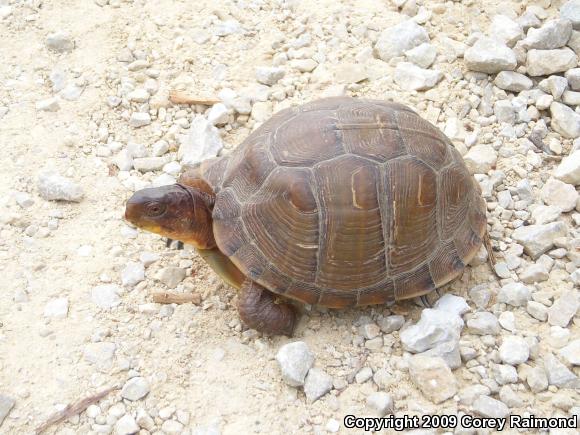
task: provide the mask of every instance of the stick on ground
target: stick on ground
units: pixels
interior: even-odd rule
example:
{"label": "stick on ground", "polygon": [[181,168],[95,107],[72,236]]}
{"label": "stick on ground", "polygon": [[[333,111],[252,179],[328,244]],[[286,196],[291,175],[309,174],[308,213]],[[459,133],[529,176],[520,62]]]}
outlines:
{"label": "stick on ground", "polygon": [[155,303],[168,304],[179,304],[192,303],[197,305],[201,303],[201,297],[199,294],[191,293],[178,293],[160,292],[156,292],[151,294]]}
{"label": "stick on ground", "polygon": [[213,98],[208,97],[194,96],[189,94],[184,91],[175,90],[171,90],[169,94],[169,99],[172,103],[177,104],[195,105],[196,104],[208,106],[211,106],[220,102],[220,100]]}
{"label": "stick on ground", "polygon": [[51,426],[59,423],[71,417],[81,413],[91,405],[99,401],[113,391],[120,389],[120,386],[112,386],[98,393],[67,405],[64,409],[55,413],[47,419],[48,420],[36,429],[35,434],[39,435]]}

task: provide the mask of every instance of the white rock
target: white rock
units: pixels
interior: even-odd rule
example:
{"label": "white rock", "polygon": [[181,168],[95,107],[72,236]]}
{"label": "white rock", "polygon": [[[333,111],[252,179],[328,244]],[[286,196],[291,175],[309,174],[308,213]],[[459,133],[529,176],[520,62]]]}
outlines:
{"label": "white rock", "polygon": [[62,318],[66,317],[68,313],[69,303],[68,298],[64,297],[60,297],[62,298],[57,298],[50,301],[45,305],[44,312],[44,317]]}
{"label": "white rock", "polygon": [[75,44],[68,33],[64,32],[56,32],[48,35],[45,41],[47,48],[54,51],[62,53],[73,51]]}
{"label": "white rock", "polygon": [[487,418],[506,418],[510,412],[508,407],[504,403],[500,401],[487,396],[481,396],[477,399],[476,399],[472,406],[473,411],[477,414]]}
{"label": "white rock", "polygon": [[497,318],[492,313],[488,312],[476,312],[467,322],[467,326],[470,332],[479,335],[497,335],[500,331],[500,327]]}
{"label": "white rock", "polygon": [[193,120],[187,133],[180,136],[180,146],[178,152],[178,158],[182,165],[191,165],[216,156],[223,147],[223,144],[218,129],[209,122],[201,115],[197,115]]}
{"label": "white rock", "polygon": [[[530,284],[537,283],[545,281],[549,278],[549,274],[544,265],[540,264],[532,264],[527,266],[523,271],[519,273],[519,277],[522,282],[526,284]],[[541,319],[535,316],[539,320],[544,320],[546,319]]]}
{"label": "white rock", "polygon": [[140,103],[144,103],[148,101],[150,97],[150,95],[148,91],[144,89],[140,88],[138,88],[131,92],[127,95],[128,100],[131,101]]}
{"label": "white rock", "polygon": [[522,364],[528,360],[530,352],[529,345],[524,338],[517,336],[509,336],[504,338],[502,344],[499,349],[499,354],[500,358],[505,364],[514,365]]}
{"label": "white rock", "polygon": [[258,82],[270,86],[276,84],[279,80],[283,78],[285,74],[285,69],[278,67],[267,67],[263,66],[256,68],[256,77]]}
{"label": "white rock", "polygon": [[429,43],[423,43],[409,50],[405,51],[405,55],[409,61],[422,68],[428,68],[432,65],[436,58],[437,52],[434,46]]}
{"label": "white rock", "polygon": [[512,311],[504,311],[499,315],[498,320],[498,321],[502,328],[506,330],[512,332],[516,332],[515,317]]}
{"label": "white rock", "polygon": [[396,67],[393,78],[396,84],[405,90],[425,90],[433,87],[443,78],[443,74],[440,71],[424,69],[408,62],[399,62]]}
{"label": "white rock", "polygon": [[580,92],[576,92],[567,90],[563,92],[562,98],[562,102],[567,105],[572,106],[576,106],[580,104]]}
{"label": "white rock", "polygon": [[522,26],[505,15],[495,15],[488,30],[488,34],[499,41],[509,46],[513,46],[519,40],[524,37]]}
{"label": "white rock", "polygon": [[186,271],[184,268],[169,266],[171,267],[166,267],[159,270],[156,275],[155,278],[170,288],[174,288],[181,282],[182,282],[186,275]]}
{"label": "white rock", "polygon": [[61,176],[51,171],[45,171],[39,175],[37,186],[41,197],[46,200],[60,200],[74,202],[80,202],[84,196],[83,188],[69,179]]}
{"label": "white rock", "polygon": [[429,42],[429,37],[427,31],[412,20],[408,20],[383,31],[380,35],[374,47],[376,53],[379,58],[386,62],[395,57],[403,55],[407,51],[424,43]]}
{"label": "white rock", "polygon": [[554,101],[550,106],[550,112],[552,119],[551,125],[554,130],[567,138],[575,138],[580,137],[580,115],[573,111],[572,109],[565,105]]}
{"label": "white rock", "polygon": [[151,172],[161,170],[166,163],[170,160],[165,156],[163,157],[149,157],[137,158],[133,159],[133,165],[135,169],[143,173],[147,172]]}
{"label": "white rock", "polygon": [[461,367],[461,355],[458,341],[448,341],[440,344],[424,352],[420,353],[420,355],[431,357],[438,357],[442,358],[451,370]]}
{"label": "white rock", "polygon": [[121,391],[121,396],[126,399],[132,401],[136,401],[141,399],[147,395],[150,391],[150,387],[148,381],[143,377],[133,377],[126,382],[123,387]]}
{"label": "white rock", "polygon": [[494,113],[499,123],[500,122],[504,122],[512,124],[515,122],[516,117],[514,108],[509,100],[498,100],[494,105]]}
{"label": "white rock", "polygon": [[133,112],[131,115],[129,122],[129,125],[134,128],[137,128],[145,126],[151,124],[151,118],[149,114],[150,113],[142,112]]}
{"label": "white rock", "polygon": [[382,332],[386,334],[389,334],[400,329],[403,325],[405,321],[404,317],[400,315],[392,315],[383,318],[379,320],[379,326]]}
{"label": "white rock", "polygon": [[569,85],[572,90],[576,91],[580,90],[580,68],[574,68],[569,70],[565,72],[565,77]]}
{"label": "white rock", "polygon": [[534,223],[540,225],[549,223],[555,221],[560,217],[562,212],[561,208],[556,206],[551,206],[539,205],[534,208],[532,212],[532,216]]}
{"label": "white rock", "polygon": [[580,339],[576,339],[571,342],[566,346],[559,350],[559,354],[568,364],[577,366],[580,365]]}
{"label": "white rock", "polygon": [[559,298],[555,300],[555,301],[548,311],[548,322],[554,326],[566,327],[575,315],[580,305],[580,299],[577,290],[571,290],[569,291],[563,291]]}
{"label": "white rock", "polygon": [[553,75],[549,77],[540,81],[538,85],[541,90],[545,92],[550,93],[556,100],[560,99],[564,92],[568,86],[568,82],[566,78],[557,75]]}
{"label": "white rock", "polygon": [[522,226],[516,229],[512,234],[512,238],[518,243],[524,246],[525,253],[535,260],[552,248],[554,245],[554,240],[560,237],[566,236],[567,232],[567,227],[565,223],[560,221],[542,225],[536,225]]}
{"label": "white rock", "polygon": [[130,435],[139,432],[140,428],[137,424],[134,418],[129,414],[124,414],[115,424],[115,435]]}
{"label": "white rock", "polygon": [[304,385],[304,382],[306,375],[314,363],[314,355],[303,341],[295,341],[297,342],[288,343],[281,347],[276,356],[279,365],[281,370],[283,379],[288,385],[296,387]]}
{"label": "white rock", "polygon": [[126,287],[132,287],[145,279],[145,272],[144,265],[139,262],[129,262],[123,270],[121,274],[122,285]]}
{"label": "white rock", "polygon": [[311,72],[318,66],[318,62],[312,59],[294,59],[290,62],[290,66],[295,69],[296,69],[301,72]]}
{"label": "white rock", "polygon": [[566,47],[567,48],[548,50],[537,50],[535,49],[529,50],[527,54],[526,67],[528,75],[533,76],[541,76],[548,75],[559,72],[563,72],[576,67],[578,62],[577,56],[571,49]]}
{"label": "white rock", "polygon": [[119,305],[121,301],[120,300],[119,294],[122,293],[122,289],[118,286],[113,284],[105,284],[94,287],[91,292],[91,296],[93,303],[94,303],[101,308],[106,309],[110,309]]}
{"label": "white rock", "polygon": [[488,145],[475,145],[469,149],[468,153],[464,157],[466,165],[472,174],[485,174],[495,167],[498,155],[492,146]]}
{"label": "white rock", "polygon": [[574,209],[579,195],[574,186],[553,178],[550,178],[544,185],[541,191],[541,198],[546,204],[558,207],[564,212],[568,212]]}
{"label": "white rock", "polygon": [[523,42],[525,48],[530,49],[555,49],[565,46],[572,34],[572,22],[566,19],[557,19],[546,22],[543,26],[538,29],[531,28]]}
{"label": "white rock", "polygon": [[549,385],[553,385],[559,387],[565,387],[570,386],[574,388],[578,388],[578,377],[554,356],[548,352],[543,357],[544,367]]}
{"label": "white rock", "polygon": [[534,393],[538,393],[547,389],[549,384],[546,374],[544,369],[540,367],[533,367],[528,371],[526,381],[530,389]]}
{"label": "white rock", "polygon": [[381,417],[385,416],[385,415],[394,411],[394,403],[392,397],[387,393],[381,391],[370,394],[367,398],[366,402],[368,407],[375,412]]}
{"label": "white rock", "polygon": [[560,16],[571,21],[573,25],[573,28],[577,30],[580,29],[580,0],[570,0],[564,4],[560,9]]}
{"label": "white rock", "polygon": [[304,392],[309,402],[314,402],[329,392],[333,385],[332,377],[322,370],[315,368],[310,368],[304,382]]}
{"label": "white rock", "polygon": [[55,112],[59,110],[60,110],[60,105],[58,97],[51,97],[49,98],[37,101],[35,105],[36,109],[36,110],[40,111]]}
{"label": "white rock", "polygon": [[533,85],[533,81],[524,75],[513,71],[500,71],[494,80],[494,84],[498,87],[502,89],[507,90],[514,92],[518,92],[531,89]]}
{"label": "white rock", "polygon": [[580,148],[579,150],[574,151],[568,156],[564,158],[554,172],[554,177],[562,182],[577,186],[580,185]]}
{"label": "white rock", "polygon": [[513,366],[505,364],[494,364],[492,367],[492,373],[494,378],[499,385],[503,385],[513,383],[517,383],[518,379],[517,370]]}
{"label": "white rock", "polygon": [[208,114],[208,121],[213,125],[225,125],[229,120],[229,111],[227,107],[222,103],[218,103],[213,105]]}
{"label": "white rock", "polygon": [[482,72],[490,74],[494,74],[506,70],[514,70],[517,65],[516,55],[508,46],[492,38],[484,37],[480,37],[474,45],[466,50],[464,57],[466,65],[469,70]]}
{"label": "white rock", "polygon": [[95,343],[90,343],[85,346],[83,355],[85,360],[90,363],[95,365],[99,370],[108,370],[112,366],[113,358],[115,353],[116,347],[115,343],[107,342],[97,342]]}
{"label": "white rock", "polygon": [[161,157],[169,151],[169,144],[164,140],[160,140],[156,142],[155,142],[152,147],[152,155],[157,157]]}
{"label": "white rock", "polygon": [[438,299],[434,305],[434,309],[440,310],[460,316],[469,311],[470,308],[466,301],[463,297],[456,296],[450,293],[446,293],[439,299]]}
{"label": "white rock", "polygon": [[505,303],[514,306],[521,306],[527,304],[527,301],[531,299],[531,293],[530,289],[526,286],[520,283],[508,283],[501,288],[499,292],[497,297],[497,301],[501,303]]}
{"label": "white rock", "polygon": [[162,430],[164,434],[181,434],[183,433],[184,425],[181,423],[175,420],[167,420],[162,423],[161,430]]}
{"label": "white rock", "polygon": [[364,65],[357,64],[348,62],[343,62],[335,68],[334,75],[336,82],[345,84],[356,83],[369,79],[369,74],[366,69]]}
{"label": "white rock", "polygon": [[450,369],[441,358],[416,355],[409,359],[409,373],[412,381],[422,392],[431,401],[436,404],[440,403],[450,398],[456,394],[457,390],[457,382]]}
{"label": "white rock", "polygon": [[460,332],[463,326],[463,321],[459,316],[443,311],[431,309],[423,309],[420,320],[414,325],[403,328],[400,332],[400,338],[405,350],[416,353],[425,351],[435,347],[441,343],[450,342],[455,342],[459,340]]}

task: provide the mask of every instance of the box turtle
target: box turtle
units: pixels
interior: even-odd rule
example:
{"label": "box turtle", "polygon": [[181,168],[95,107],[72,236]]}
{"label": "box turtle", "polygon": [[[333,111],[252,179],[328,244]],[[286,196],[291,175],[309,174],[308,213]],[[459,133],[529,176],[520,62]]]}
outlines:
{"label": "box turtle", "polygon": [[144,189],[135,193],[126,204],[126,219],[139,227],[195,246],[201,256],[226,282],[239,289],[238,308],[242,320],[250,327],[272,334],[291,334],[296,321],[295,308],[285,298],[332,308],[388,303],[424,295],[458,277],[486,239],[486,206],[477,183],[468,171],[461,156],[442,132],[403,104],[336,96],[281,110],[258,128],[231,154],[207,160],[187,169],[175,185]]}

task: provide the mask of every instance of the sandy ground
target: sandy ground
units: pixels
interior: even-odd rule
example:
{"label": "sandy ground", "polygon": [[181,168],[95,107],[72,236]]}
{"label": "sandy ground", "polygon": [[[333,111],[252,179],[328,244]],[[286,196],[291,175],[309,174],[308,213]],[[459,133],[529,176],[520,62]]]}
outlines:
{"label": "sandy ground", "polygon": [[[354,56],[372,43],[372,35],[404,18],[390,1],[356,1],[116,1],[102,7],[90,0],[0,1],[0,11],[11,12],[0,20],[0,105],[9,109],[0,121],[0,392],[14,399],[16,404],[0,428],[1,433],[30,433],[61,406],[113,385],[120,385],[137,374],[146,378],[151,386],[147,397],[135,402],[123,401],[118,390],[100,402],[104,425],[114,432],[116,418],[143,408],[155,419],[155,428],[141,433],[170,433],[158,411],[170,407],[180,412],[183,433],[229,434],[252,433],[324,433],[330,418],[341,422],[345,414],[365,415],[366,397],[380,388],[373,382],[354,383],[340,393],[336,390],[310,404],[301,391],[283,384],[275,357],[278,348],[291,339],[262,337],[242,327],[235,309],[235,290],[223,285],[192,251],[167,249],[161,237],[128,228],[122,218],[124,203],[133,191],[116,173],[112,156],[100,155],[97,149],[111,142],[144,144],[147,148],[163,137],[173,152],[177,146],[176,111],[185,109],[167,104],[167,90],[180,87],[195,95],[214,97],[225,86],[238,91],[256,83],[255,66],[271,64],[275,40],[296,38],[305,28],[313,35],[312,51],[324,52],[329,73],[342,61],[354,62]],[[411,302],[391,308],[379,307],[338,311],[306,308],[294,338],[305,341],[316,356],[315,364],[336,379],[348,377],[365,351],[357,326],[365,316],[373,319],[396,312],[415,322],[422,310]],[[369,354],[365,365],[373,369],[388,368],[393,378],[383,389],[394,397],[397,414],[454,413],[463,408],[453,399],[436,406],[423,396],[398,366],[403,354],[397,332],[384,336],[385,347]],[[449,2],[425,25],[436,45],[442,34],[462,41],[475,29],[486,27],[492,15],[510,8],[519,13],[526,2],[475,1]],[[127,116],[140,108],[139,102],[110,108],[106,98],[117,94],[126,78],[142,83],[156,74],[158,105],[175,116],[138,129],[130,127]],[[159,259],[146,269],[146,279],[135,286],[122,288],[118,307],[101,310],[90,297],[93,287],[111,282],[120,286],[122,270],[144,252],[158,253]],[[151,292],[165,290],[154,274],[166,266],[186,267],[188,274],[177,290],[201,294],[201,305],[151,306]],[[391,80],[379,78],[347,87],[347,94],[394,99],[415,106],[427,117],[434,106],[418,93],[398,93]],[[44,169],[53,169],[82,186],[85,194],[80,202],[47,201],[38,195],[37,178]],[[295,94],[273,104],[273,110],[319,97],[335,84],[330,80],[312,80],[309,73],[293,75]],[[50,75],[57,67],[64,71],[66,83],[82,87],[82,94],[74,102],[61,98],[57,112],[36,110],[37,102],[54,96]],[[461,62],[436,64],[447,76],[439,86],[447,108],[457,113],[465,97],[453,76],[455,70],[466,71]],[[486,264],[467,270],[462,278],[444,290],[467,298],[467,289],[495,279]],[[46,431],[60,434],[97,433],[96,420],[83,413]],[[87,344],[104,341],[116,344],[115,355],[103,369],[85,358]],[[227,148],[235,146],[250,132],[256,122],[243,119],[220,131]],[[46,47],[47,34],[67,32],[75,45],[73,50],[59,54]],[[540,410],[547,415],[556,412],[550,402],[538,402],[529,390],[520,391],[526,405],[517,411]],[[218,20],[236,19],[246,32],[218,37],[211,34]],[[45,316],[47,302],[66,297],[69,309],[64,317]],[[147,70],[128,71],[126,62],[118,61],[129,51],[148,62]],[[474,382],[472,373],[463,367],[453,372],[462,388]],[[34,204],[24,209],[15,202],[15,192],[28,192]],[[362,36],[340,34],[364,25],[369,30]],[[157,173],[136,174],[130,180],[151,181]],[[550,327],[529,321],[541,334]],[[523,330],[529,320],[517,313]],[[323,49],[316,45],[335,36]],[[109,410],[123,407],[119,416]],[[356,433],[342,428],[340,433]]]}

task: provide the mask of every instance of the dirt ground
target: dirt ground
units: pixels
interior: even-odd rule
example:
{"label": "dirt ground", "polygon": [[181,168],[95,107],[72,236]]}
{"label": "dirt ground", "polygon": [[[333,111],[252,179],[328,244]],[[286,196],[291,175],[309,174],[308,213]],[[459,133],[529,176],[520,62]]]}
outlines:
{"label": "dirt ground", "polygon": [[[115,161],[116,152],[132,143],[144,145],[148,152],[162,138],[169,146],[168,154],[174,161],[180,135],[196,111],[203,113],[208,107],[174,105],[168,101],[169,89],[180,89],[197,96],[215,98],[223,88],[250,93],[256,84],[256,66],[272,66],[273,57],[307,32],[313,40],[304,48],[323,66],[312,72],[290,71],[276,89],[287,91],[285,97],[268,99],[267,113],[336,93],[394,100],[411,105],[442,129],[451,113],[459,113],[469,91],[457,77],[466,71],[462,58],[448,59],[444,37],[464,42],[471,33],[486,28],[495,13],[521,13],[529,3],[548,7],[551,2],[511,1],[416,2],[432,14],[424,25],[440,55],[434,67],[444,72],[436,104],[422,92],[403,92],[392,82],[393,65],[357,54],[372,47],[380,31],[407,18],[391,1],[269,0],[239,1],[54,0],[0,1],[0,344],[0,392],[16,402],[0,427],[1,434],[29,434],[62,406],[138,375],[147,379],[150,390],[145,398],[135,401],[122,400],[120,391],[112,392],[93,409],[49,428],[47,434],[124,433],[117,423],[124,415],[150,414],[154,424],[139,433],[245,434],[332,433],[337,420],[340,424],[339,433],[358,433],[343,427],[342,419],[346,414],[368,415],[366,398],[375,391],[387,391],[394,399],[396,415],[469,412],[455,398],[436,406],[410,381],[398,332],[383,335],[384,345],[377,351],[367,352],[358,325],[395,313],[415,323],[423,309],[410,301],[390,308],[380,306],[339,311],[305,307],[294,338],[264,337],[242,326],[235,308],[235,290],[225,286],[192,250],[167,249],[161,237],[131,228],[123,221],[124,204],[133,191],[154,180],[162,171],[119,171]],[[351,384],[309,404],[302,391],[284,384],[275,357],[280,346],[293,340],[304,340],[316,357],[315,363],[336,381],[352,374],[363,355],[374,374],[383,367],[392,376],[384,386],[371,381]],[[201,294],[201,303],[166,306],[152,303],[151,293],[169,290],[156,277],[160,269],[172,266],[186,269],[187,276],[173,291]],[[49,201],[39,195],[38,178],[48,168],[80,185],[85,195],[79,202]],[[471,268],[446,290],[469,301],[468,290],[479,284],[498,285],[487,264]],[[251,115],[232,115],[220,132],[227,151],[242,141],[258,123]],[[122,274],[128,263],[139,262],[143,253],[155,253],[159,258],[145,268],[145,279],[135,285],[122,286]],[[537,412],[545,416],[561,413],[549,398],[539,401],[529,389],[518,389],[525,403],[514,412]],[[371,77],[359,83],[341,85],[332,77],[344,64],[364,63]],[[99,308],[92,295],[94,287],[106,284],[118,285],[119,304],[111,308]],[[515,312],[521,331],[531,327],[540,336],[548,334],[549,325],[532,319],[522,310]],[[148,102],[127,101],[124,88],[150,86],[156,88]],[[47,36],[63,31],[75,47],[61,52],[48,49]],[[92,343],[114,343],[114,356],[97,355],[97,364],[87,354]],[[461,389],[479,382],[464,365],[453,372]],[[130,118],[135,111],[152,113],[152,123],[139,128],[131,127]],[[38,103],[59,94],[57,111],[39,109]],[[56,90],[60,81],[81,93],[68,99]],[[66,297],[65,314],[50,313],[51,302]],[[232,21],[242,30],[220,36],[220,25]],[[22,207],[15,198],[23,192],[31,202]],[[578,321],[570,324],[571,339],[578,336]],[[546,13],[553,16],[561,2],[552,2]],[[121,96],[121,104],[112,108],[110,96]],[[577,403],[578,393],[570,390],[569,397]],[[529,178],[542,178],[541,168]],[[145,66],[129,66],[141,59]],[[498,167],[512,163],[500,160]]]}

